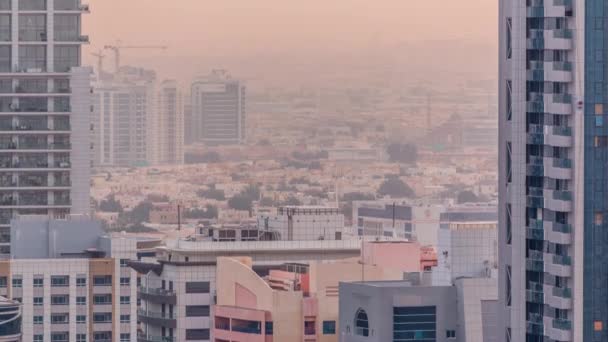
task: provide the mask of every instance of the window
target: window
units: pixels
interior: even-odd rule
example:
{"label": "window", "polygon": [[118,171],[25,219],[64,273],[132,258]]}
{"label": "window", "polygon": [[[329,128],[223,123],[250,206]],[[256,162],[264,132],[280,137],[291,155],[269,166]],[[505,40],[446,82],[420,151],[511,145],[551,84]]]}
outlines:
{"label": "window", "polygon": [[65,313],[60,313],[56,314],[52,314],[51,317],[51,324],[67,324],[69,321],[69,314]]}
{"label": "window", "polygon": [[602,331],[603,329],[603,322],[601,321],[595,321],[594,324],[594,331]]}
{"label": "window", "polygon": [[436,340],[436,306],[424,306],[420,307],[393,307],[393,339],[396,340],[410,339],[417,340]]}
{"label": "window", "polygon": [[6,288],[7,286],[7,277],[0,277],[0,288]]}
{"label": "window", "polygon": [[36,342],[43,342],[43,335],[39,334],[35,334],[37,335],[33,335],[33,341]]}
{"label": "window", "polygon": [[43,324],[43,316],[33,316],[33,324]]}
{"label": "window", "polygon": [[33,286],[36,287],[43,287],[44,281],[44,279],[42,278],[34,278],[33,281]]}
{"label": "window", "polygon": [[93,341],[94,342],[102,342],[111,341],[112,339],[112,332],[110,331],[105,331],[103,332],[94,332]]}
{"label": "window", "polygon": [[268,335],[273,335],[273,322],[265,322],[265,334]]}
{"label": "window", "polygon": [[120,296],[120,304],[130,304],[130,296]]}
{"label": "window", "polygon": [[79,38],[80,28],[80,20],[79,15],[67,14],[55,14],[54,19],[54,23],[55,41],[74,41]]}
{"label": "window", "polygon": [[336,322],[334,321],[323,321],[323,334],[326,335],[334,335],[336,332]]}
{"label": "window", "polygon": [[121,277],[120,280],[120,284],[123,285],[130,285],[130,278],[128,277]]}
{"label": "window", "polygon": [[111,304],[112,302],[112,295],[110,294],[105,294],[101,295],[94,295],[94,304],[101,305]]}
{"label": "window", "polygon": [[127,267],[128,265],[127,263],[129,259],[120,259],[120,266],[123,267]]}
{"label": "window", "polygon": [[51,305],[68,305],[69,303],[69,295],[52,295],[51,298]]}
{"label": "window", "polygon": [[46,14],[20,14],[19,17],[19,40],[22,41],[39,41],[39,42],[47,40],[46,23]]}
{"label": "window", "polygon": [[121,333],[120,336],[120,342],[129,342],[131,341],[130,336],[130,334],[128,333]]}
{"label": "window", "polygon": [[85,324],[86,322],[86,316],[84,315],[77,315],[76,318],[76,323],[81,324]]}
{"label": "window", "polygon": [[112,284],[112,276],[110,275],[105,275],[101,276],[94,276],[93,281],[94,286],[111,286]]}
{"label": "window", "polygon": [[511,60],[512,56],[512,18],[508,17],[507,19],[506,17],[506,58]]}
{"label": "window", "polygon": [[42,306],[43,304],[43,297],[34,297],[33,300],[33,305],[36,306]]}
{"label": "window", "polygon": [[19,69],[25,71],[29,69],[39,69],[46,72],[46,46],[35,46],[23,45],[19,47]]}
{"label": "window", "polygon": [[186,285],[186,293],[209,293],[210,291],[210,283],[208,282],[187,282]]}
{"label": "window", "polygon": [[57,45],[55,48],[55,56],[54,67],[56,72],[69,72],[72,67],[77,67],[80,63],[80,48],[77,46],[61,46]]}
{"label": "window", "polygon": [[130,315],[120,315],[120,322],[123,323],[129,323],[130,321]]}
{"label": "window", "polygon": [[507,121],[511,121],[512,117],[512,81],[507,79],[506,84],[506,107],[507,105],[506,112],[506,117]]}
{"label": "window", "polygon": [[32,11],[41,10],[45,10],[47,9],[46,4],[46,0],[21,0],[18,2],[19,6],[19,10],[25,10]]}
{"label": "window", "polygon": [[456,338],[456,331],[454,330],[446,330],[446,338]]}
{"label": "window", "polygon": [[186,329],[186,334],[185,339],[188,340],[208,340],[210,336],[209,329]]}
{"label": "window", "polygon": [[3,72],[8,72],[12,70],[12,58],[11,54],[13,49],[9,46],[1,46],[0,49],[0,71]]}
{"label": "window", "polygon": [[76,334],[76,342],[86,342],[86,334]]}
{"label": "window", "polygon": [[51,276],[51,286],[54,287],[64,287],[69,286],[69,276]]}
{"label": "window", "polygon": [[82,296],[78,296],[80,297],[76,297],[76,304],[79,305],[86,305],[86,297]]}
{"label": "window", "polygon": [[108,323],[112,321],[112,313],[110,312],[104,312],[102,313],[94,313],[93,318],[93,322],[98,323]]}
{"label": "window", "polygon": [[76,280],[76,286],[83,287],[81,286],[86,286],[86,278],[82,277],[78,277]]}
{"label": "window", "polygon": [[359,309],[356,314],[355,317],[355,334],[361,336],[369,336],[369,326],[368,317],[366,313],[363,309]]}
{"label": "window", "polygon": [[69,341],[69,333],[67,332],[52,332],[51,335],[51,342],[65,342]]}
{"label": "window", "polygon": [[15,288],[22,288],[22,279],[20,278],[13,278],[12,281],[12,287]]}
{"label": "window", "polygon": [[604,110],[603,109],[603,104],[595,104],[595,115],[603,115]]}
{"label": "window", "polygon": [[209,317],[209,311],[210,313],[209,306],[207,305],[187,305],[186,308],[186,317]]}
{"label": "window", "polygon": [[17,302],[22,303],[23,301],[22,302],[22,297],[14,297],[13,300]]}
{"label": "window", "polygon": [[314,321],[305,321],[304,324],[304,334],[307,335],[316,335],[316,322]]}

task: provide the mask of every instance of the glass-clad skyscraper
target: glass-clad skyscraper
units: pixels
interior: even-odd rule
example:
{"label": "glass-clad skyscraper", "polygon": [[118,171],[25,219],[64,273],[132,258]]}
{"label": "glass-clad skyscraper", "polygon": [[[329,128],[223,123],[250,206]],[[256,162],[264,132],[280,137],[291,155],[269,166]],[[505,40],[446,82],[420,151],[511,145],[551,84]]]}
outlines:
{"label": "glass-clad skyscraper", "polygon": [[604,118],[608,110],[607,68],[608,50],[608,1],[601,0],[500,0],[500,58],[499,179],[500,205],[499,212],[500,278],[499,282],[501,341],[608,341],[608,121]]}
{"label": "glass-clad skyscraper", "polygon": [[9,252],[10,232],[9,228],[10,220],[17,214],[36,214],[60,216],[69,213],[88,213],[90,205],[89,193],[90,171],[90,122],[91,102],[90,69],[81,67],[81,45],[88,42],[88,37],[81,35],[81,14],[88,11],[88,6],[81,4],[79,0],[0,0],[0,254],[5,255]]}

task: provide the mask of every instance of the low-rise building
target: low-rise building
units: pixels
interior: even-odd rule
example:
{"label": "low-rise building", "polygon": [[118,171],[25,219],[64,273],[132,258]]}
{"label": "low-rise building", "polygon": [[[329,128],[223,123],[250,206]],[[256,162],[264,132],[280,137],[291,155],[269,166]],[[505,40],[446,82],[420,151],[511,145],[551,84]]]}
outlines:
{"label": "low-rise building", "polygon": [[305,206],[284,206],[278,208],[276,215],[263,215],[258,216],[258,226],[260,230],[264,231],[277,236],[276,240],[341,240],[344,226],[344,216],[339,208],[329,207]]}
{"label": "low-rise building", "polygon": [[497,328],[497,279],[487,278],[464,278],[456,281],[454,286],[418,286],[406,281],[391,281],[340,283],[340,342],[428,341],[449,342],[498,342]]}

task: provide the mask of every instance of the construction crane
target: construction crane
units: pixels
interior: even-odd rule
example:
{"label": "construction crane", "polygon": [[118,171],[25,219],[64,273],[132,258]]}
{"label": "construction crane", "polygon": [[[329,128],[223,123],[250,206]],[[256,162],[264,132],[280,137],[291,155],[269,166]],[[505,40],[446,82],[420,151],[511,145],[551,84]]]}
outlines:
{"label": "construction crane", "polygon": [[157,45],[147,45],[149,46],[144,45],[140,46],[128,45],[121,45],[120,42],[114,45],[104,45],[104,49],[112,50],[114,52],[115,62],[115,71],[117,72],[120,67],[120,51],[126,49],[152,49],[165,50],[169,47],[161,45],[155,46]]}
{"label": "construction crane", "polygon": [[107,56],[102,53],[103,51],[104,50],[100,50],[96,53],[92,53],[90,54],[96,57],[97,57],[98,62],[97,63],[97,72],[100,78],[103,73],[103,59]]}

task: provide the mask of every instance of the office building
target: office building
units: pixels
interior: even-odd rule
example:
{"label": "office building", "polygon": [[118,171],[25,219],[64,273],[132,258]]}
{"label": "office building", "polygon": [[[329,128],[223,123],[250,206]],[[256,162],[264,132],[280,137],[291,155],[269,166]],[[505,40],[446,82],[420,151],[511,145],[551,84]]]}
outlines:
{"label": "office building", "polygon": [[22,322],[21,303],[16,301],[10,300],[4,297],[0,297],[0,342],[18,342],[22,341],[21,337],[22,329]]}
{"label": "office building", "polygon": [[343,342],[421,341],[454,342],[497,342],[497,292],[496,279],[482,278],[461,278],[452,286],[426,286],[404,281],[389,281],[341,282],[339,286],[339,333]]}
{"label": "office building", "polygon": [[214,70],[207,76],[195,79],[191,87],[192,121],[195,129],[195,141],[210,145],[240,144],[244,142],[246,130],[246,115],[245,110],[246,96],[245,87],[241,81],[233,78],[224,70]]}
{"label": "office building", "polygon": [[81,15],[89,9],[78,1],[57,0],[53,1],[29,0],[19,1],[1,0],[0,5],[0,168],[0,253],[6,256],[9,252],[9,224],[12,217],[17,214],[63,215],[70,213],[89,214],[90,204],[89,190],[91,141],[90,136],[91,114],[90,78],[91,70],[81,66],[81,45],[88,42],[88,37],[81,34]]}
{"label": "office building", "polygon": [[340,240],[342,237],[342,231],[344,227],[344,216],[339,208],[308,206],[284,206],[278,208],[276,215],[262,214],[258,216],[257,220],[258,228],[260,232],[274,237],[273,240]]}
{"label": "office building", "polygon": [[14,238],[11,242],[11,259],[0,262],[0,295],[22,303],[23,341],[135,341],[137,337],[137,273],[127,266],[126,260],[137,258],[137,250],[141,240],[120,235],[106,237],[100,222],[91,220],[84,216],[69,216],[63,219],[50,219],[45,216],[24,216],[12,221],[11,227]]}
{"label": "office building", "polygon": [[158,94],[158,107],[157,124],[155,129],[156,143],[156,149],[152,152],[157,154],[155,164],[183,164],[184,160],[184,117],[182,97],[175,80],[165,80],[159,85]]}
{"label": "office building", "polygon": [[608,143],[607,124],[604,119],[608,102],[606,88],[606,2],[602,0],[556,1],[527,1],[500,0],[499,105],[499,278],[501,341],[608,341],[608,287],[602,285],[608,276],[605,231],[608,204],[603,195],[607,191],[605,152]]}
{"label": "office building", "polygon": [[156,125],[157,121],[156,84],[156,75],[154,71],[124,66],[110,78],[96,81],[94,85],[95,154],[94,165],[101,166],[135,167],[148,165],[156,161],[155,148],[157,142]]}

